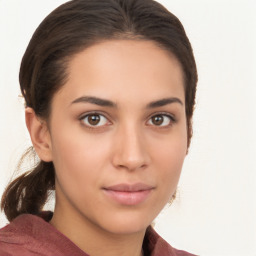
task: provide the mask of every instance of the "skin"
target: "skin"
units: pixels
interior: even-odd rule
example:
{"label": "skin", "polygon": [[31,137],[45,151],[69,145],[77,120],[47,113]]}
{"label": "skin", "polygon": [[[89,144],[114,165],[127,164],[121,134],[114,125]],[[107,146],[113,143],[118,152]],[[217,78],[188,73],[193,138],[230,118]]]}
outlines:
{"label": "skin", "polygon": [[[51,224],[68,237],[78,246],[90,255],[140,255],[146,229],[170,199],[176,190],[187,148],[187,135],[183,78],[181,66],[173,55],[157,46],[154,42],[148,41],[118,40],[101,42],[79,53],[71,59],[68,69],[68,82],[54,95],[51,108],[51,115],[48,122],[38,119],[31,108],[26,109],[26,120],[33,144],[40,158],[45,161],[53,161],[56,171],[56,205]],[[119,183],[132,184],[140,182],[152,188],[144,201],[134,205],[125,205],[114,200],[105,193],[105,188]],[[88,101],[88,97],[95,97],[106,100],[111,101],[113,106],[101,106],[95,99]],[[101,120],[98,124],[93,123],[88,114]],[[165,102],[160,101],[167,98],[171,100]]]}

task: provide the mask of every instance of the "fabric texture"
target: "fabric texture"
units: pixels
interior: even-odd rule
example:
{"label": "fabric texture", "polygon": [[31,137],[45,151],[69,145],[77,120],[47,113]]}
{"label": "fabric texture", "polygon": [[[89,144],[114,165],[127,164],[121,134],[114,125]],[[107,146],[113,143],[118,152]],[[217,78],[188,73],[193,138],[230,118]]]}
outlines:
{"label": "fabric texture", "polygon": [[[0,230],[0,256],[54,256],[72,255],[73,256],[89,256],[79,248],[70,240],[56,229],[52,225],[48,223],[52,216],[52,212],[44,212],[40,217],[35,215],[27,214],[20,215],[9,224]],[[144,256],[192,256],[194,255],[183,251],[177,250],[172,247],[154,231],[153,227],[148,227],[143,244]]]}

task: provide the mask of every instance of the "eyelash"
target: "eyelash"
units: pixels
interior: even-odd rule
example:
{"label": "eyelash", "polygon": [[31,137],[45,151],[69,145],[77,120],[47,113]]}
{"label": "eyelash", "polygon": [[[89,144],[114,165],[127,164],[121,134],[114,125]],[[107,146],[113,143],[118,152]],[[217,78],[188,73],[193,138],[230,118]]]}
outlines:
{"label": "eyelash", "polygon": [[[106,117],[105,114],[104,114],[97,112],[90,112],[80,117],[79,119],[83,124],[86,128],[93,129],[98,129],[103,128],[107,126],[112,124],[110,120],[109,122],[109,118]],[[172,115],[168,113],[163,112],[165,113],[159,112],[161,113],[156,113],[150,116],[147,122],[145,123],[149,126],[153,126],[156,128],[166,128],[171,126],[176,122],[176,118]],[[102,116],[105,120],[106,124],[101,125],[95,124],[97,125],[87,124],[84,121],[86,118],[88,123],[88,119],[90,116],[92,116],[90,117],[96,116],[100,117],[99,122],[101,122]],[[164,125],[160,124],[161,125],[156,125],[152,123],[152,118],[154,118],[155,117],[159,117],[168,118],[169,120],[168,124]],[[151,122],[151,124],[147,124],[150,122]]]}
{"label": "eyelash", "polygon": [[[93,129],[97,129],[102,128],[111,124],[111,123],[107,117],[103,114],[98,112],[92,112],[88,113],[80,117],[79,119],[83,124],[86,128]],[[101,122],[102,117],[105,119],[108,124],[101,125],[95,124],[97,125],[87,124],[86,124],[84,120],[89,118],[90,116],[93,117],[98,116],[100,117],[99,122]]]}
{"label": "eyelash", "polygon": [[159,125],[149,124],[152,125],[157,128],[167,128],[171,126],[175,123],[176,123],[176,118],[172,115],[169,113],[163,112],[159,112],[161,113],[156,113],[150,116],[149,121],[147,123],[151,121],[152,124],[152,118],[157,117],[159,117],[168,118],[169,120],[168,124],[164,125]]}

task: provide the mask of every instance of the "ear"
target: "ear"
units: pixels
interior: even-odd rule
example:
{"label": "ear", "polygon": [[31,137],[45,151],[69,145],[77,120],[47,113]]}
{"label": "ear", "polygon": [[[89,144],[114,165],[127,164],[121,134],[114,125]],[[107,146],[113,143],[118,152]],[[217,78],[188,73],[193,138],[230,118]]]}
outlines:
{"label": "ear", "polygon": [[28,107],[27,107],[25,111],[25,115],[26,125],[30,135],[34,148],[38,155],[40,159],[46,162],[51,162],[52,160],[51,139],[50,135],[49,130],[45,121],[40,119],[41,118],[37,117],[33,109]]}

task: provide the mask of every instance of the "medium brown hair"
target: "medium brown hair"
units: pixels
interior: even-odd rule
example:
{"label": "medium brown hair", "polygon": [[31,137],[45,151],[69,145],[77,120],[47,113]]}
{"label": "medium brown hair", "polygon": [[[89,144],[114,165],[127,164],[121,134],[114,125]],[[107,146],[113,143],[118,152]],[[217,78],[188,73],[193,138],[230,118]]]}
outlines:
{"label": "medium brown hair", "polygon": [[[197,71],[192,49],[181,22],[171,13],[156,1],[150,0],[74,0],[61,5],[46,17],[36,30],[30,41],[21,63],[20,72],[20,88],[25,100],[25,106],[33,108],[37,116],[47,120],[50,114],[53,95],[64,85],[67,78],[67,65],[73,56],[91,45],[101,41],[115,39],[144,40],[150,40],[173,54],[181,64],[183,70],[184,78],[185,101],[188,137],[188,146],[192,135],[192,117],[194,108],[197,79]],[[17,178],[8,185],[2,197],[1,206],[9,221],[23,213],[38,214],[42,209],[47,199],[49,190],[54,190],[55,178],[53,162],[39,161],[38,165],[33,169]]]}

